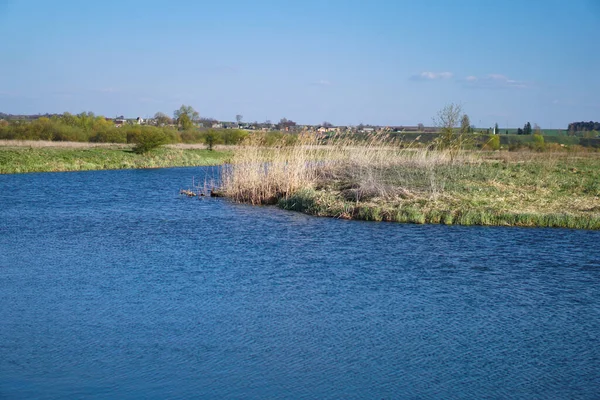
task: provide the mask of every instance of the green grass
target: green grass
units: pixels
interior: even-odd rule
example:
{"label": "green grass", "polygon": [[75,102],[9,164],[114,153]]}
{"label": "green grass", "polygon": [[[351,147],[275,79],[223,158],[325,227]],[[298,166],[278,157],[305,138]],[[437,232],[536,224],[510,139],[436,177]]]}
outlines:
{"label": "green grass", "polygon": [[160,148],[145,154],[137,154],[129,149],[115,148],[90,148],[86,149],[70,148],[0,148],[0,174],[39,172],[73,171],[92,170],[125,169],[212,165],[223,164],[232,154],[228,151],[214,151],[190,149],[182,149]]}

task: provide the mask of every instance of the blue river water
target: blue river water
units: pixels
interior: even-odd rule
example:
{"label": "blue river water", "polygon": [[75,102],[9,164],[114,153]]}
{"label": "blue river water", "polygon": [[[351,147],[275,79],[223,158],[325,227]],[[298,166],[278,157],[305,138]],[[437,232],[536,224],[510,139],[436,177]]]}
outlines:
{"label": "blue river water", "polygon": [[374,223],[317,218],[278,209],[235,204],[223,199],[182,197],[177,193],[213,172],[203,168],[165,169],[12,175],[0,175],[0,399],[119,398],[354,399],[443,398],[600,399],[600,231],[435,226]]}

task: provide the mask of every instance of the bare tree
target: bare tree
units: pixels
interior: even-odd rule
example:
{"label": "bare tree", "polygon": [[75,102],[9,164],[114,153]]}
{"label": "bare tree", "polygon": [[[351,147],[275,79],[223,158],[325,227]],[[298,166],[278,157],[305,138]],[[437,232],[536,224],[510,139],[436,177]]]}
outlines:
{"label": "bare tree", "polygon": [[161,112],[157,112],[154,116],[154,118],[156,121],[157,125],[161,126],[165,125],[169,125],[173,123],[172,119],[167,115],[166,114]]}
{"label": "bare tree", "polygon": [[237,114],[236,117],[236,121],[239,125],[240,124],[243,118],[243,115],[239,114]]}
{"label": "bare tree", "polygon": [[322,126],[326,128],[330,128],[333,127],[333,124],[329,123],[331,122],[324,121],[322,124]]}
{"label": "bare tree", "polygon": [[459,131],[457,133],[457,128],[461,120],[462,108],[461,104],[450,103],[445,106],[438,112],[437,116],[433,118],[434,126],[438,127],[439,135],[437,142],[437,148],[453,150],[452,155],[463,147],[465,143],[465,135]]}
{"label": "bare tree", "polygon": [[296,122],[295,122],[284,117],[284,118],[281,119],[278,124],[278,129],[284,130],[288,131],[291,128],[295,126],[296,126]]}

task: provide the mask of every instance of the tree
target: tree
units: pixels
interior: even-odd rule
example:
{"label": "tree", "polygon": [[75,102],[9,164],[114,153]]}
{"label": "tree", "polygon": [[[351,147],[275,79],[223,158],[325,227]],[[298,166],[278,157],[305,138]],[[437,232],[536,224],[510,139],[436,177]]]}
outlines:
{"label": "tree", "polygon": [[174,122],[173,121],[169,116],[164,113],[160,112],[158,112],[154,115],[154,119],[156,120],[157,125],[161,126],[166,125],[170,125]]}
{"label": "tree", "polygon": [[285,118],[283,118],[279,121],[278,128],[278,129],[285,130],[289,130],[290,127],[296,126],[296,122],[289,120]]}
{"label": "tree", "polygon": [[433,118],[434,126],[438,127],[439,135],[437,141],[438,148],[444,149],[459,150],[464,146],[464,136],[462,132],[456,133],[456,127],[458,126],[462,112],[462,106],[451,102],[438,112],[437,116]]}
{"label": "tree", "polygon": [[180,115],[177,119],[178,124],[183,130],[187,130],[193,127],[193,123],[187,114],[186,115],[185,113]]}
{"label": "tree", "polygon": [[523,135],[523,133],[524,133],[522,128],[518,128],[517,131],[517,135]]}
{"label": "tree", "polygon": [[424,124],[420,123],[417,126],[417,128],[419,132],[423,132],[424,130]]}
{"label": "tree", "polygon": [[595,130],[596,131],[600,130],[600,122],[588,121],[590,122],[574,122],[569,124],[568,126],[568,130],[570,135],[574,135],[578,132],[591,131]]}
{"label": "tree", "polygon": [[206,133],[204,137],[204,141],[207,146],[209,151],[213,151],[213,149],[214,145],[220,143],[222,138],[221,137],[217,132],[211,129],[209,129]]}
{"label": "tree", "polygon": [[542,130],[540,126],[536,123],[534,123],[534,134],[540,135],[541,137],[542,133]]}
{"label": "tree", "polygon": [[190,106],[182,105],[179,109],[174,111],[174,118],[179,126],[183,127],[183,129],[187,129],[191,127],[195,123],[199,121],[200,119],[199,113]]}
{"label": "tree", "polygon": [[240,124],[243,118],[243,115],[237,114],[236,117],[236,121],[239,125]]}
{"label": "tree", "polygon": [[494,134],[499,134],[499,128],[498,123],[495,123],[494,130]]}
{"label": "tree", "polygon": [[523,130],[523,134],[525,135],[529,135],[532,134],[532,128],[530,122],[527,122],[524,126]]}
{"label": "tree", "polygon": [[209,128],[213,126],[214,124],[218,124],[218,122],[216,119],[209,117],[203,117],[201,118],[200,119],[200,123],[205,127]]}
{"label": "tree", "polygon": [[467,114],[463,114],[461,121],[461,127],[460,132],[463,134],[470,133],[470,120]]}
{"label": "tree", "polygon": [[331,122],[324,121],[322,124],[322,126],[326,128],[330,128],[333,127],[333,124],[329,123]]}

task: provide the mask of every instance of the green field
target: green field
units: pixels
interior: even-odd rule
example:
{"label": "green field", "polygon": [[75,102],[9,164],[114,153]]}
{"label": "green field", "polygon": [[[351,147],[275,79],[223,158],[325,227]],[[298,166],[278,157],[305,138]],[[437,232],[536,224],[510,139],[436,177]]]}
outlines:
{"label": "green field", "polygon": [[231,155],[230,151],[212,151],[201,149],[184,149],[160,148],[147,154],[140,155],[135,153],[130,148],[65,148],[43,147],[34,148],[20,147],[0,147],[0,174],[18,173],[72,171],[147,168],[213,165],[224,163]]}

